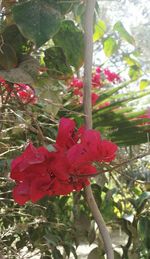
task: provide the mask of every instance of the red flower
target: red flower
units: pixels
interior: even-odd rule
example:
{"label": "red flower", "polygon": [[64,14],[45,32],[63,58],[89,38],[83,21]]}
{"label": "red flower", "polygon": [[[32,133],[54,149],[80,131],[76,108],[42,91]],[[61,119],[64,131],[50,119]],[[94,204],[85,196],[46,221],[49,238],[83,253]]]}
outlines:
{"label": "red flower", "polygon": [[102,140],[101,145],[101,155],[98,160],[98,161],[103,162],[110,162],[114,160],[116,155],[117,148],[118,148],[116,144],[115,144],[110,141],[106,140]]}
{"label": "red flower", "polygon": [[75,88],[73,92],[74,95],[82,97],[83,95],[82,91],[80,90],[81,89]]}
{"label": "red flower", "polygon": [[108,69],[104,69],[104,73],[106,77],[107,80],[114,83],[121,81],[121,79],[119,75],[113,72],[112,72]]}
{"label": "red flower", "polygon": [[92,76],[92,86],[95,87],[99,87],[101,84],[101,80],[100,82],[101,77],[100,73],[94,73]]}
{"label": "red flower", "polygon": [[20,205],[24,205],[25,203],[26,202],[30,200],[30,185],[28,181],[23,181],[25,182],[22,182],[15,186],[13,190],[13,197],[16,202]]}
{"label": "red flower", "polygon": [[14,88],[17,92],[17,95],[22,103],[26,104],[28,103],[32,103],[32,104],[36,103],[37,99],[36,95],[35,97],[35,92],[29,85],[23,84],[19,83],[21,84],[14,84]]}
{"label": "red flower", "polygon": [[99,97],[99,95],[95,93],[92,93],[91,95],[92,105],[96,105],[95,104]]}
{"label": "red flower", "polygon": [[71,82],[70,85],[70,87],[76,88],[80,89],[83,88],[83,81],[79,79],[76,77],[74,77]]}
{"label": "red flower", "polygon": [[17,181],[22,181],[26,179],[31,179],[37,175],[42,175],[44,176],[49,170],[49,162],[52,156],[44,147],[41,147],[37,149],[30,143],[27,147],[23,154],[12,161],[11,166],[11,172],[10,177],[13,179]]}
{"label": "red flower", "polygon": [[67,149],[73,145],[75,144],[74,141],[75,122],[73,120],[65,118],[61,118],[60,121],[59,125],[58,132],[56,140],[56,147],[59,148]]}
{"label": "red flower", "polygon": [[64,150],[60,150],[62,151],[54,152],[53,156],[53,160],[50,166],[50,169],[52,173],[56,178],[60,180],[67,181],[69,179],[70,171],[71,170],[70,165],[67,158]]}
{"label": "red flower", "polygon": [[103,70],[99,67],[96,67],[96,71],[97,73],[101,73],[102,71]]}
{"label": "red flower", "polygon": [[50,186],[53,180],[52,180],[51,176],[47,174],[43,177],[37,177],[34,179],[33,177],[30,189],[30,198],[32,202],[35,202],[47,195],[49,194]]}
{"label": "red flower", "polygon": [[10,177],[16,181],[16,186],[13,191],[13,196],[16,202],[22,205],[27,201],[35,202],[47,195],[66,195],[73,191],[79,191],[84,187],[90,183],[87,177],[89,175],[94,175],[96,172],[96,168],[91,164],[95,161],[100,162],[111,162],[115,157],[117,146],[111,142],[106,140],[102,140],[99,132],[95,130],[87,130],[83,127],[80,127],[76,132],[74,120],[63,118],[60,121],[55,147],[56,151],[49,152],[45,147],[36,148],[30,143],[21,156],[12,161]]}
{"label": "red flower", "polygon": [[71,183],[68,181],[61,181],[56,178],[55,178],[51,185],[51,187],[49,193],[50,196],[61,195],[67,195],[72,192],[74,188],[73,187],[72,183]]}

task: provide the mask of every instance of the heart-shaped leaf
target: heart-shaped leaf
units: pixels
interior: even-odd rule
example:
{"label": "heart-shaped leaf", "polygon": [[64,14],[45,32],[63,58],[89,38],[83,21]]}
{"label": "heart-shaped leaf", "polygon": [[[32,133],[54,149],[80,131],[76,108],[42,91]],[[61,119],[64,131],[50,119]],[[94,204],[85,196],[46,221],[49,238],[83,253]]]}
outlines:
{"label": "heart-shaped leaf", "polygon": [[107,37],[103,42],[103,46],[104,50],[106,56],[109,57],[113,55],[116,51],[118,47],[116,40],[111,37]]}
{"label": "heart-shaped leaf", "polygon": [[16,52],[15,51],[11,45],[9,44],[3,44],[3,45],[0,49],[0,65],[3,69],[7,70],[11,70],[9,69],[16,67],[18,61],[17,60]]}
{"label": "heart-shaped leaf", "polygon": [[73,21],[67,20],[62,22],[61,27],[57,34],[53,37],[53,42],[54,40],[55,45],[62,48],[65,54],[68,63],[73,66],[77,69],[79,69],[83,63],[84,49],[84,45],[83,32],[75,25]]}
{"label": "heart-shaped leaf", "polygon": [[129,43],[133,45],[135,45],[135,42],[134,38],[130,35],[123,25],[122,22],[118,21],[114,26],[114,30],[118,32],[121,38],[128,42]]}
{"label": "heart-shaped leaf", "polygon": [[13,16],[16,23],[22,34],[28,39],[29,39],[35,43],[37,47],[39,47],[47,41],[56,34],[60,26],[61,16],[60,12],[53,7],[49,1],[43,0],[32,0],[16,5],[12,8]]}
{"label": "heart-shaped leaf", "polygon": [[93,38],[94,42],[101,39],[103,36],[106,30],[106,25],[104,21],[100,20],[96,25],[95,23],[94,29],[94,33]]}
{"label": "heart-shaped leaf", "polygon": [[33,86],[34,84],[34,82],[31,76],[26,72],[22,69],[18,67],[19,68],[15,68],[8,71],[2,70],[0,70],[0,76],[6,80],[13,83],[21,83],[28,84]]}
{"label": "heart-shaped leaf", "polygon": [[30,49],[30,47],[27,41],[20,32],[18,28],[15,24],[13,24],[11,25],[6,27],[3,33],[2,34],[3,40],[6,44],[10,44],[12,48],[16,51],[17,55],[18,56],[23,53],[27,53]]}
{"label": "heart-shaped leaf", "polygon": [[72,76],[72,72],[71,68],[67,62],[66,57],[64,53],[62,48],[58,47],[52,47],[45,50],[45,56],[44,60],[47,68],[48,68],[48,74],[53,78],[62,79],[66,79],[71,77]]}

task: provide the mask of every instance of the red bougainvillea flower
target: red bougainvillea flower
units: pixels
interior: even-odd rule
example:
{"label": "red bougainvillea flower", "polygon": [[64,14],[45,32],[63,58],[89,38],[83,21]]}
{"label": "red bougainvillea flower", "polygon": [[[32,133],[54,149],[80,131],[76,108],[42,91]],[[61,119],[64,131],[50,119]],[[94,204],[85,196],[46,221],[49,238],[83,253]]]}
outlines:
{"label": "red bougainvillea flower", "polygon": [[13,197],[16,202],[20,205],[24,205],[25,203],[26,202],[30,200],[30,185],[28,181],[23,181],[25,182],[21,182],[16,185],[13,190]]}
{"label": "red bougainvillea flower", "polygon": [[76,88],[73,90],[73,94],[77,96],[82,97],[83,96],[83,92],[78,88]]}
{"label": "red bougainvillea flower", "polygon": [[15,188],[14,187],[13,195],[14,199],[21,205],[22,205],[28,200],[30,200],[34,202],[45,196],[45,195],[49,193],[48,188],[54,176],[51,172],[51,168],[50,166],[51,162],[53,159],[53,152],[49,152],[45,147],[36,148],[30,143],[25,150],[22,155],[13,160],[11,164],[11,172],[10,177],[15,180],[17,184]]}
{"label": "red bougainvillea flower", "polygon": [[32,104],[36,103],[37,99],[36,95],[35,97],[35,92],[33,88],[31,88],[31,86],[25,84],[21,84],[22,83],[18,84],[14,84],[14,91],[16,91],[17,95],[22,103],[26,104],[28,103],[32,103]]}
{"label": "red bougainvillea flower", "polygon": [[101,73],[102,71],[103,70],[99,67],[96,67],[96,71],[97,73]]}
{"label": "red bougainvillea flower", "polygon": [[50,155],[46,148],[42,147],[36,149],[32,144],[33,143],[30,143],[25,150],[22,155],[13,160],[11,164],[11,172],[10,177],[15,180],[18,181],[22,181],[26,179],[28,179],[29,180],[37,175],[41,175],[45,176],[45,175],[49,169],[49,161],[53,155],[52,153],[50,158]]}
{"label": "red bougainvillea flower", "polygon": [[58,132],[56,140],[56,144],[55,146],[60,148],[60,147],[64,149],[68,149],[69,148],[73,145],[75,144],[74,139],[75,126],[76,126],[75,122],[73,120],[66,118],[61,118],[60,121],[59,125]]}
{"label": "red bougainvillea flower", "polygon": [[95,93],[92,93],[91,96],[92,105],[96,105],[95,104],[99,97],[99,95]]}
{"label": "red bougainvillea flower", "polygon": [[70,83],[70,87],[76,88],[80,89],[83,88],[83,81],[76,77],[73,77]]}
{"label": "red bougainvillea flower", "polygon": [[31,104],[35,104],[37,101],[37,97],[35,96],[35,92],[33,88],[30,86],[26,84],[21,83],[17,84],[17,83],[12,84],[8,83],[1,77],[0,78],[0,83],[3,88],[4,92],[5,90],[5,94],[8,93],[9,93],[11,98],[16,98],[16,95],[22,103],[26,104],[30,103]]}
{"label": "red bougainvillea flower", "polygon": [[121,79],[119,75],[115,73],[110,71],[109,69],[104,69],[104,73],[106,77],[106,79],[110,82],[115,83],[121,81]]}
{"label": "red bougainvillea flower", "polygon": [[100,73],[94,73],[92,76],[92,87],[95,88],[101,86],[101,77]]}
{"label": "red bougainvillea flower", "polygon": [[111,162],[115,157],[117,149],[117,146],[111,142],[106,140],[102,140],[99,132],[95,130],[86,130],[85,127],[80,127],[77,131],[75,121],[67,118],[61,118],[59,125],[58,132],[54,146],[54,151],[49,151],[44,147],[35,148],[31,142],[22,154],[11,162],[11,172],[10,177],[17,182],[13,192],[13,197],[15,201],[21,205],[25,204],[25,202],[30,201],[35,202],[47,195],[51,196],[54,195],[66,195],[73,191],[79,191],[90,183],[87,176],[95,175],[96,169],[92,162]]}

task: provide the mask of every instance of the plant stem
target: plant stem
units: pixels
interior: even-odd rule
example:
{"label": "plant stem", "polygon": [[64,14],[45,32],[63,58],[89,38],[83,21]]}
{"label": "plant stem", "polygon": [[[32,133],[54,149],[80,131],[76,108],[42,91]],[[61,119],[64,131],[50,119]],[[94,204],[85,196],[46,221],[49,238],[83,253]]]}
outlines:
{"label": "plant stem", "polygon": [[[91,129],[92,127],[92,115],[91,94],[91,88],[92,68],[93,46],[93,24],[94,10],[96,2],[96,0],[86,0],[85,22],[84,25],[84,42],[85,46],[84,61],[84,102],[83,100],[85,119],[85,125],[87,129]],[[90,208],[94,218],[97,224],[103,240],[106,254],[107,254],[107,259],[114,259],[114,255],[113,251],[112,244],[106,225],[100,212],[97,205],[92,191],[91,186],[87,186],[86,188],[85,186],[85,193],[87,202]]]}

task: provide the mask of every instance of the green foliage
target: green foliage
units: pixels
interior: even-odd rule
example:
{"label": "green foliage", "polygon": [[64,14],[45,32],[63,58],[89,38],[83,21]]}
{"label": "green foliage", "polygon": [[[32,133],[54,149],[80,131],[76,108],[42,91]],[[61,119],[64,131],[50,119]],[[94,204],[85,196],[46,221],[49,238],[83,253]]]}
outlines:
{"label": "green foliage", "polygon": [[53,8],[52,4],[51,6],[51,1],[49,1],[43,0],[45,1],[37,0],[34,0],[26,2],[14,6],[12,10],[14,19],[19,29],[24,36],[29,39],[35,43],[37,47],[39,47],[44,43],[50,39],[58,30],[60,26],[61,19],[61,15],[59,11]]}
{"label": "green foliage", "polygon": [[44,58],[45,64],[48,69],[48,73],[52,78],[56,78],[61,80],[62,79],[66,79],[71,77],[73,73],[71,68],[67,63],[66,57],[64,53],[62,48],[58,47],[52,47],[45,50],[45,56]]}
{"label": "green foliage", "polygon": [[150,81],[145,79],[142,79],[140,82],[140,86],[139,84],[140,90],[144,90],[146,87],[150,85]]}
{"label": "green foliage", "polygon": [[66,55],[67,61],[69,64],[75,67],[75,69],[78,69],[82,66],[83,62],[84,47],[83,32],[76,27],[78,26],[75,26],[74,22],[70,20],[67,20],[62,22],[60,29],[57,34],[53,37],[53,40],[55,44],[55,46],[61,47]]}
{"label": "green foliage", "polygon": [[122,22],[118,21],[114,26],[114,30],[118,32],[121,38],[128,42],[129,43],[133,45],[135,45],[135,42],[134,38],[130,35],[123,25]]}
{"label": "green foliage", "polygon": [[109,57],[111,56],[116,52],[117,48],[117,44],[116,40],[111,37],[106,37],[108,38],[104,39],[103,44],[104,51],[106,56]]}
{"label": "green foliage", "polygon": [[[75,72],[82,75],[84,46],[82,29],[85,9],[84,1],[41,0],[20,0],[16,2],[1,1],[9,15],[5,17],[0,16],[1,29],[0,34],[0,77],[5,78],[8,85],[12,87],[13,83],[21,83],[28,84],[35,89],[38,101],[35,105],[20,103],[18,99],[10,98],[10,94],[0,84],[0,175],[1,185],[0,190],[1,194],[0,203],[0,229],[1,237],[0,244],[1,254],[7,258],[13,259],[19,256],[22,248],[27,247],[30,257],[32,252],[39,251],[41,258],[68,258],[71,253],[77,258],[76,249],[81,243],[96,244],[95,248],[88,254],[88,259],[104,258],[104,247],[98,236],[94,220],[84,200],[84,193],[74,193],[69,196],[45,198],[36,204],[29,203],[21,208],[15,204],[10,191],[14,184],[9,180],[10,162],[23,151],[29,139],[37,146],[44,145],[51,150],[57,131],[58,120],[63,116],[75,118],[78,125],[82,125],[84,117],[82,107],[68,89],[69,81]],[[121,245],[113,239],[114,247],[120,248],[124,257],[130,259],[137,255],[143,259],[147,259],[150,252],[149,227],[150,223],[149,202],[149,179],[144,172],[150,168],[148,160],[136,160],[135,156],[144,156],[144,152],[147,147],[145,143],[149,142],[149,118],[141,117],[147,113],[145,109],[136,110],[133,102],[149,95],[149,81],[146,77],[142,78],[143,72],[142,67],[138,58],[139,54],[136,48],[131,52],[123,47],[123,40],[135,47],[135,42],[132,36],[128,33],[123,24],[119,21],[114,25],[114,29],[110,32],[103,20],[95,21],[93,39],[99,52],[103,50],[109,63],[100,65],[102,69],[110,64],[124,64],[125,71],[128,71],[131,80],[113,84],[109,84],[102,79],[103,84],[101,88],[94,90],[100,96],[93,108],[93,127],[100,130],[103,137],[106,137],[115,142],[120,146],[117,160],[109,166],[101,164],[96,166],[100,174],[92,182],[92,188],[98,205],[109,227],[112,237],[115,230],[118,237],[121,231]],[[115,253],[115,259],[121,258],[117,251]],[[139,91],[134,89],[134,84],[139,85]],[[110,102],[109,106],[102,106],[106,102]],[[75,21],[67,19],[75,16]],[[103,171],[111,172],[103,175]],[[60,246],[64,251],[59,250]]]}
{"label": "green foliage", "polygon": [[94,30],[93,41],[95,42],[99,40],[104,36],[106,29],[106,25],[104,21],[100,20],[99,20],[97,24],[95,24]]}
{"label": "green foliage", "polygon": [[18,61],[17,60],[16,54],[14,50],[11,46],[12,45],[7,44],[3,44],[2,48],[1,46],[0,59],[0,67],[1,65],[2,69],[9,70],[14,67],[16,67]]}

